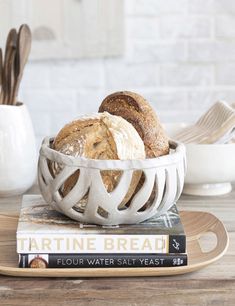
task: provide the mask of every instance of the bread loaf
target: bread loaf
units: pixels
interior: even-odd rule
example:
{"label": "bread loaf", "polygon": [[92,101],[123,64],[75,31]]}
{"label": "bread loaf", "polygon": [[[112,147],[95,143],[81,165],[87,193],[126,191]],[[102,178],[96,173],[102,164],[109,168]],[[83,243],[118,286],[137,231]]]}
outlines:
{"label": "bread loaf", "polygon": [[[114,115],[121,116],[134,126],[143,141],[145,146],[146,158],[152,158],[161,156],[169,153],[169,144],[168,139],[155,112],[147,101],[141,96],[139,94],[128,91],[121,91],[112,94],[106,97],[101,104],[99,108],[99,112],[102,112],[106,111]],[[145,209],[152,204],[156,195],[157,190],[155,184],[149,199],[145,204],[143,208]],[[144,173],[142,173],[141,177],[133,194],[133,196],[141,189],[144,183],[145,179]]]}
{"label": "bread loaf", "polygon": [[147,101],[141,96],[135,93],[127,91],[121,91],[112,94],[106,97],[101,104],[99,108],[99,112],[108,112],[114,115],[120,116],[125,119],[134,126],[144,143],[145,147],[146,157],[149,158],[161,156],[169,153],[169,146],[168,139],[154,111]]}
{"label": "bread loaf", "polygon": [[[106,112],[89,117],[83,117],[68,124],[63,127],[54,140],[52,148],[65,154],[75,156],[81,156],[93,159],[118,159],[122,160],[133,159],[145,159],[145,151],[143,142],[134,127],[124,119],[122,117],[114,116]],[[110,192],[117,186],[122,172],[118,170],[102,170],[101,174],[103,182],[108,192]],[[77,182],[79,175],[79,170],[78,170],[66,180],[60,191],[63,196],[67,195]],[[137,185],[141,175],[141,171],[134,171],[129,190],[122,203],[123,206],[131,197]],[[53,163],[50,168],[53,175],[57,175],[62,170],[60,165]]]}

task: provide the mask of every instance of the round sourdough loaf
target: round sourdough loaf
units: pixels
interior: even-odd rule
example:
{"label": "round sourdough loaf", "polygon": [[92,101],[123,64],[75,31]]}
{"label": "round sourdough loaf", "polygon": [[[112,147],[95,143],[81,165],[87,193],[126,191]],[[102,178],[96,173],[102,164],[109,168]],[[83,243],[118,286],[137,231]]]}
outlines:
{"label": "round sourdough loaf", "polygon": [[145,147],[146,157],[149,158],[157,157],[163,155],[169,154],[169,145],[168,138],[165,133],[155,112],[149,104],[143,97],[138,94],[132,92],[126,91],[121,91],[112,94],[106,97],[101,104],[99,108],[99,112],[103,112],[105,111],[111,114],[123,117],[125,119],[134,126],[144,143]]}
{"label": "round sourdough loaf", "polygon": [[[134,127],[124,119],[118,116],[114,116],[106,112],[88,116],[84,116],[64,126],[55,138],[53,143],[52,148],[67,155],[77,156],[81,156],[92,159],[118,159],[122,160],[135,159],[145,159],[145,151],[144,144]],[[108,192],[112,191],[118,183],[121,176],[121,171],[117,170],[102,170],[101,174],[104,185]],[[63,196],[67,195],[77,182],[79,175],[79,169],[74,174],[69,177],[62,186],[60,191]],[[141,171],[134,171],[130,187],[126,195],[121,204],[122,205],[128,202],[135,190],[141,175]],[[51,162],[50,169],[53,176],[57,175],[62,169],[60,165]]]}

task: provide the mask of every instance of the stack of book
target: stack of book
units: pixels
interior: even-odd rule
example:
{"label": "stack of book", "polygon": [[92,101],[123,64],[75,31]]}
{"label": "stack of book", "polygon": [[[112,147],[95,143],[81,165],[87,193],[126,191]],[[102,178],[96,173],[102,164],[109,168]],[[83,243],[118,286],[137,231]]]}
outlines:
{"label": "stack of book", "polygon": [[152,218],[142,223],[131,225],[109,226],[102,226],[87,224],[80,224],[55,211],[45,203],[41,196],[37,195],[28,195],[23,197],[22,205],[17,232],[17,252],[19,255],[19,267],[26,268],[94,268],[137,267],[161,267],[180,266],[187,265],[186,242],[186,238],[177,209],[175,204],[166,214],[159,217]]}

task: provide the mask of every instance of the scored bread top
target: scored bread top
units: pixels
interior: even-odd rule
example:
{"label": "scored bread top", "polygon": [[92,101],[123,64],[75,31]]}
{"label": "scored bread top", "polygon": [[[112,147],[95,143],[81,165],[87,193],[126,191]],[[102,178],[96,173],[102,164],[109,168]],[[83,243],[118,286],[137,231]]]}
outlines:
{"label": "scored bread top", "polygon": [[80,156],[95,159],[144,159],[145,155],[144,144],[134,127],[124,119],[122,117],[114,116],[106,112],[102,113],[89,116],[84,116],[64,126],[55,138],[53,144],[53,148],[67,155]]}
{"label": "scored bread top", "polygon": [[[75,156],[81,156],[93,159],[119,159],[123,160],[132,159],[145,159],[145,149],[144,144],[134,127],[123,118],[104,112],[105,113],[96,114],[92,116],[84,116],[64,126],[55,138],[53,143],[52,148],[65,154]],[[101,174],[104,185],[108,192],[111,192],[117,185],[121,176],[122,172],[118,170],[102,170]],[[141,171],[134,171],[130,185],[127,193],[120,205],[125,205],[133,194],[141,176]],[[78,170],[67,179],[61,188],[61,193],[63,196],[67,195],[77,182],[79,175],[79,170]],[[50,167],[52,175],[58,175],[63,168],[63,166],[55,163],[51,163]]]}
{"label": "scored bread top", "polygon": [[145,147],[146,157],[150,158],[159,156],[164,155],[169,153],[169,145],[168,138],[165,133],[155,112],[149,104],[143,97],[138,94],[128,91],[121,91],[112,94],[106,97],[101,104],[99,108],[99,112],[103,112],[105,111],[111,114],[123,117],[125,119],[134,126],[144,143]]}

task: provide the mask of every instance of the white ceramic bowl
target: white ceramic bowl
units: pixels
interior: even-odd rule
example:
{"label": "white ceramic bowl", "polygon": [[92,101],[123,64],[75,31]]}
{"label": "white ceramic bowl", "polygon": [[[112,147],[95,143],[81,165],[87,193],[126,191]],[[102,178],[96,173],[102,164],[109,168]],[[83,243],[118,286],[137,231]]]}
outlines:
{"label": "white ceramic bowl", "polygon": [[[230,144],[186,144],[187,170],[183,192],[184,194],[201,195],[219,195],[227,193],[232,190],[231,182],[235,182],[235,142]],[[169,135],[173,140],[176,133],[187,125],[184,123],[175,123],[171,124],[166,124],[165,127]]]}
{"label": "white ceramic bowl", "polygon": [[[185,170],[185,147],[181,144],[172,141],[170,144],[171,148],[171,153],[167,155],[156,158],[140,160],[99,160],[87,159],[83,157],[75,157],[66,155],[52,149],[51,144],[52,139],[46,138],[43,142],[40,152],[38,171],[38,179],[41,192],[46,202],[54,207],[55,209],[71,218],[83,223],[92,223],[106,225],[129,224],[138,223],[152,217],[154,215],[160,215],[165,213],[178,199],[181,194],[184,182]],[[130,200],[127,207],[119,207],[128,190],[132,181],[133,170],[142,170],[145,176],[145,180],[142,186]],[[101,170],[121,170],[122,174],[119,182],[113,191],[108,193],[104,185],[101,174]],[[79,177],[76,183],[65,197],[60,189],[68,178],[79,169]],[[51,161],[61,165],[62,169],[61,172],[52,176],[49,165]],[[82,210],[78,206],[86,196],[86,203]]]}

